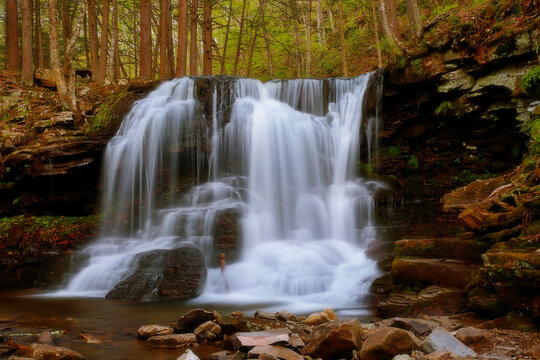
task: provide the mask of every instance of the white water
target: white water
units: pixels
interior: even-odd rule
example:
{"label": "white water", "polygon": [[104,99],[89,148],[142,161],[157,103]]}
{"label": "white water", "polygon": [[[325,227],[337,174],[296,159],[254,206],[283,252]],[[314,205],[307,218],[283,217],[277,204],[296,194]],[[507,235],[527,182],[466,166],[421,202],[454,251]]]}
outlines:
{"label": "white water", "polygon": [[[240,261],[228,264],[225,273],[232,291],[226,292],[220,268],[209,268],[204,294],[194,302],[289,304],[289,310],[297,311],[328,306],[347,308],[361,306],[371,282],[377,275],[376,263],[365,256],[364,250],[376,237],[372,216],[373,208],[372,190],[378,185],[355,177],[361,141],[368,141],[367,148],[372,149],[377,119],[363,119],[363,99],[369,79],[368,75],[359,78],[329,80],[328,113],[324,115],[323,80],[297,80],[263,83],[245,78],[235,80],[230,121],[223,126],[225,109],[217,95],[225,92],[216,81],[212,103],[213,115],[211,121],[204,121],[194,98],[194,80],[187,78],[177,79],[163,84],[144,99],[137,102],[107,147],[105,163],[105,208],[118,219],[114,233],[103,231],[99,240],[85,249],[88,262],[56,296],[103,296],[117,283],[131,273],[134,255],[150,250],[173,248],[181,242],[189,241],[199,246],[210,264],[216,253],[213,234],[216,218],[225,210],[240,213],[241,241],[242,247]],[[179,197],[177,172],[188,166],[194,167],[198,177],[208,167],[209,181],[193,187],[187,194]],[[371,133],[361,134],[361,128]]]}

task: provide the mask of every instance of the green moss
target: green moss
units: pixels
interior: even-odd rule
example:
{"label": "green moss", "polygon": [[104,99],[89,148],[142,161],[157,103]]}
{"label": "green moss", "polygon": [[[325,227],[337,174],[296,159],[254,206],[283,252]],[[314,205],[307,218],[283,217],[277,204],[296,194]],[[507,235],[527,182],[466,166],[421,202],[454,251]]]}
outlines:
{"label": "green moss", "polygon": [[540,65],[536,65],[523,76],[521,80],[521,85],[525,91],[531,95],[537,95],[540,90]]}
{"label": "green moss", "polygon": [[435,110],[435,115],[440,116],[449,114],[452,109],[453,109],[453,105],[452,102],[448,101],[444,101],[439,104],[439,105]]}
{"label": "green moss", "polygon": [[410,167],[411,166],[415,168],[418,168],[419,166],[419,160],[415,155],[411,155],[407,163]]}
{"label": "green moss", "polygon": [[89,121],[84,124],[82,129],[85,134],[89,136],[94,135],[98,133],[103,130],[108,129],[112,125],[114,118],[116,108],[120,101],[125,97],[131,93],[127,90],[124,89],[112,96],[105,102],[100,105],[94,116]]}
{"label": "green moss", "polygon": [[396,145],[397,146],[391,146],[386,148],[385,150],[386,154],[390,156],[395,157],[401,156],[402,150],[400,146]]}

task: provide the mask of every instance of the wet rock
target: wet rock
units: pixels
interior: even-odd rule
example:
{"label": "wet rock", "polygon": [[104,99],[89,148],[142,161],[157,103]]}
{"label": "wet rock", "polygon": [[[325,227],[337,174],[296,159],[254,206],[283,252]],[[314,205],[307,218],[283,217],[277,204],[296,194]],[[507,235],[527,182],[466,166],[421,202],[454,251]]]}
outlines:
{"label": "wet rock", "polygon": [[442,327],[438,327],[423,341],[421,345],[421,349],[426,353],[430,353],[441,350],[445,350],[456,354],[463,357],[468,356],[476,357],[477,355],[474,351],[455,338],[454,336]]}
{"label": "wet rock", "polygon": [[324,311],[314,313],[308,316],[308,317],[304,322],[305,324],[310,325],[319,325],[326,322],[335,320],[339,320],[338,319],[336,315],[332,309],[328,308],[327,308],[323,310]]}
{"label": "wet rock", "polygon": [[99,339],[93,335],[89,334],[79,334],[79,338],[85,341],[86,343],[91,344],[97,344],[102,342],[103,341]]}
{"label": "wet rock", "polygon": [[26,356],[32,358],[36,360],[85,360],[86,358],[80,354],[72,350],[66,348],[54,346],[46,344],[40,344],[34,343],[29,346],[26,352]]}
{"label": "wet rock", "polygon": [[233,313],[230,315],[224,315],[216,314],[216,321],[220,326],[224,334],[233,334],[239,332],[246,332],[261,331],[273,329],[282,328],[285,326],[285,322],[279,321],[275,321],[262,318],[258,318],[247,316],[241,313]]}
{"label": "wet rock", "polygon": [[12,354],[17,351],[17,348],[15,347],[3,344],[1,344],[0,347],[0,357],[7,356]]}
{"label": "wet rock", "polygon": [[196,355],[189,349],[188,349],[180,356],[175,360],[200,360],[200,358]]}
{"label": "wet rock", "polygon": [[254,355],[259,355],[259,360],[261,355],[268,354],[276,358],[284,360],[303,360],[303,357],[294,351],[281,346],[275,345],[260,345],[255,347],[248,352],[248,357],[252,357]]}
{"label": "wet rock", "polygon": [[291,347],[296,348],[304,347],[306,345],[298,335],[293,333],[294,334],[291,334],[289,339],[289,343]]}
{"label": "wet rock", "polygon": [[382,360],[392,358],[397,355],[406,353],[407,354],[418,347],[419,340],[411,332],[401,329],[389,327],[386,327],[367,337],[362,346],[360,352],[360,358],[363,360]]}
{"label": "wet rock", "polygon": [[234,334],[231,338],[232,343],[235,349],[243,349],[255,346],[276,344],[278,343],[285,344],[289,343],[289,339],[291,331],[288,329],[285,328],[281,329],[274,329],[265,331],[251,332],[239,332]]}
{"label": "wet rock", "polygon": [[151,347],[160,348],[181,348],[189,346],[191,344],[196,342],[196,338],[194,334],[170,334],[168,335],[159,335],[151,337],[147,339],[146,344]]}
{"label": "wet rock", "polygon": [[418,315],[422,314],[427,315],[438,315],[453,314],[465,311],[467,308],[467,293],[453,288],[448,288],[437,286],[428,286],[419,293],[417,299],[412,303],[408,313],[414,315]]}
{"label": "wet rock", "polygon": [[194,330],[194,334],[195,334],[199,342],[212,341],[220,337],[222,332],[220,326],[213,321],[210,320],[200,325]]}
{"label": "wet rock", "polygon": [[472,88],[472,92],[479,92],[494,89],[499,89],[508,91],[508,95],[516,93],[519,86],[519,81],[524,74],[530,69],[530,67],[514,66],[510,66],[498,70],[478,79],[475,86]]}
{"label": "wet rock", "polygon": [[443,204],[443,211],[448,212],[460,212],[472,205],[474,205],[486,199],[497,189],[509,183],[509,176],[501,176],[490,179],[482,180],[477,180],[464,187],[455,190],[445,195],[440,199]]}
{"label": "wet rock", "polygon": [[455,238],[436,238],[432,239],[404,239],[400,240],[395,243],[395,253],[398,258],[420,257],[425,258],[445,258],[476,262],[481,261],[481,255],[486,249],[473,240],[463,240]]}
{"label": "wet rock", "polygon": [[398,315],[402,315],[406,313],[417,298],[417,295],[410,294],[392,293],[386,300],[382,301],[377,304],[377,316],[384,318]]}
{"label": "wet rock", "polygon": [[208,356],[208,360],[229,360],[230,356],[234,353],[232,353],[229,351],[224,350],[222,351],[216,352],[211,354]]}
{"label": "wet rock", "polygon": [[203,255],[197,247],[187,243],[173,250],[156,250],[143,253],[136,256],[137,267],[134,273],[116,285],[105,297],[111,299],[128,299],[137,300],[154,297],[156,290],[159,296],[171,299],[187,299],[199,296],[206,279],[207,271]]}
{"label": "wet rock", "polygon": [[53,342],[52,336],[50,331],[42,331],[39,336],[38,343],[45,344],[52,344]]}
{"label": "wet rock", "polygon": [[192,332],[200,325],[208,321],[212,321],[215,317],[214,312],[209,312],[202,309],[192,309],[180,317],[177,321],[175,327],[175,332]]}
{"label": "wet rock", "polygon": [[462,261],[442,259],[395,259],[392,264],[392,273],[394,281],[421,282],[426,282],[436,285],[447,286],[451,286],[462,289],[465,289],[471,278],[475,269],[473,265]]}
{"label": "wet rock", "polygon": [[153,336],[160,335],[166,335],[171,334],[175,331],[171,327],[154,324],[150,325],[146,325],[142,326],[138,329],[138,336],[142,338],[146,339]]}
{"label": "wet rock", "polygon": [[475,81],[473,77],[467,74],[463,70],[459,70],[455,71],[442,75],[441,79],[441,83],[437,89],[439,93],[446,93],[456,91],[465,91],[471,89],[475,85]]}
{"label": "wet rock", "polygon": [[467,345],[477,343],[485,339],[485,336],[483,331],[479,329],[472,327],[465,327],[467,328],[462,328],[457,331],[455,335],[456,338],[464,344]]}
{"label": "wet rock", "polygon": [[306,345],[302,350],[302,355],[307,355],[314,358],[319,357],[324,359],[337,358],[343,357],[350,358],[352,351],[360,348],[362,341],[363,329],[361,324],[356,320],[335,320],[317,326],[305,341]]}
{"label": "wet rock", "polygon": [[417,336],[422,336],[426,335],[439,325],[439,324],[433,321],[425,320],[421,319],[405,318],[398,318],[400,317],[392,319],[389,323],[390,327],[398,328],[413,332]]}

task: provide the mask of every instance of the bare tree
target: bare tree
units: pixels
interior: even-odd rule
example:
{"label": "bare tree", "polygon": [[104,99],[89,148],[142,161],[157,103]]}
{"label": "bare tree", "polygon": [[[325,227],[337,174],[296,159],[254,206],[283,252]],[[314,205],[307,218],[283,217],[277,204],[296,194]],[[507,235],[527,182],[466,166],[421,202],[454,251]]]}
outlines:
{"label": "bare tree", "polygon": [[396,5],[394,0],[379,0],[379,6],[381,18],[381,26],[384,34],[388,39],[401,48],[405,47],[403,46],[398,23]]}
{"label": "bare tree", "polygon": [[118,15],[118,0],[113,0],[113,12],[112,17],[113,27],[112,31],[113,31],[112,37],[113,47],[113,79],[116,80],[120,78],[120,68],[119,45],[119,38]]}
{"label": "bare tree", "polygon": [[168,71],[167,66],[168,62],[167,45],[167,35],[168,31],[167,26],[167,17],[170,17],[169,9],[167,0],[160,0],[160,34],[159,39],[160,43],[159,50],[160,55],[159,70],[159,76],[162,81],[168,77]]}

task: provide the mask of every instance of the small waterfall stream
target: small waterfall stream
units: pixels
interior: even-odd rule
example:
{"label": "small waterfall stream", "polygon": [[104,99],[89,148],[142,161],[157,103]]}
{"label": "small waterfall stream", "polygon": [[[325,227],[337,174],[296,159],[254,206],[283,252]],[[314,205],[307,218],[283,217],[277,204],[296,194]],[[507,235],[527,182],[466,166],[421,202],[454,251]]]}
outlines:
{"label": "small waterfall stream", "polygon": [[[231,78],[232,85],[217,81],[213,83],[210,120],[201,113],[201,105],[195,96],[196,84],[193,78],[179,78],[162,84],[144,99],[136,102],[106,149],[104,170],[106,218],[115,219],[114,231],[104,229],[98,240],[83,250],[88,262],[55,296],[103,296],[120,281],[131,273],[135,256],[149,250],[173,248],[186,240],[200,248],[209,265],[207,282],[203,294],[194,302],[245,303],[296,303],[299,309],[322,306],[346,307],[361,304],[377,271],[376,263],[365,255],[365,248],[377,238],[373,218],[374,202],[371,194],[378,184],[356,177],[356,168],[363,142],[371,152],[379,125],[376,116],[364,116],[364,98],[371,75],[356,78],[327,80],[328,92],[324,92],[323,80],[272,81],[264,84],[257,80]],[[226,292],[222,274],[215,258],[217,252],[215,234],[216,220],[225,213],[235,214],[240,232],[240,252],[238,260],[228,262],[226,272],[231,292]],[[188,168],[192,169],[199,183],[186,192],[179,173]]]}

